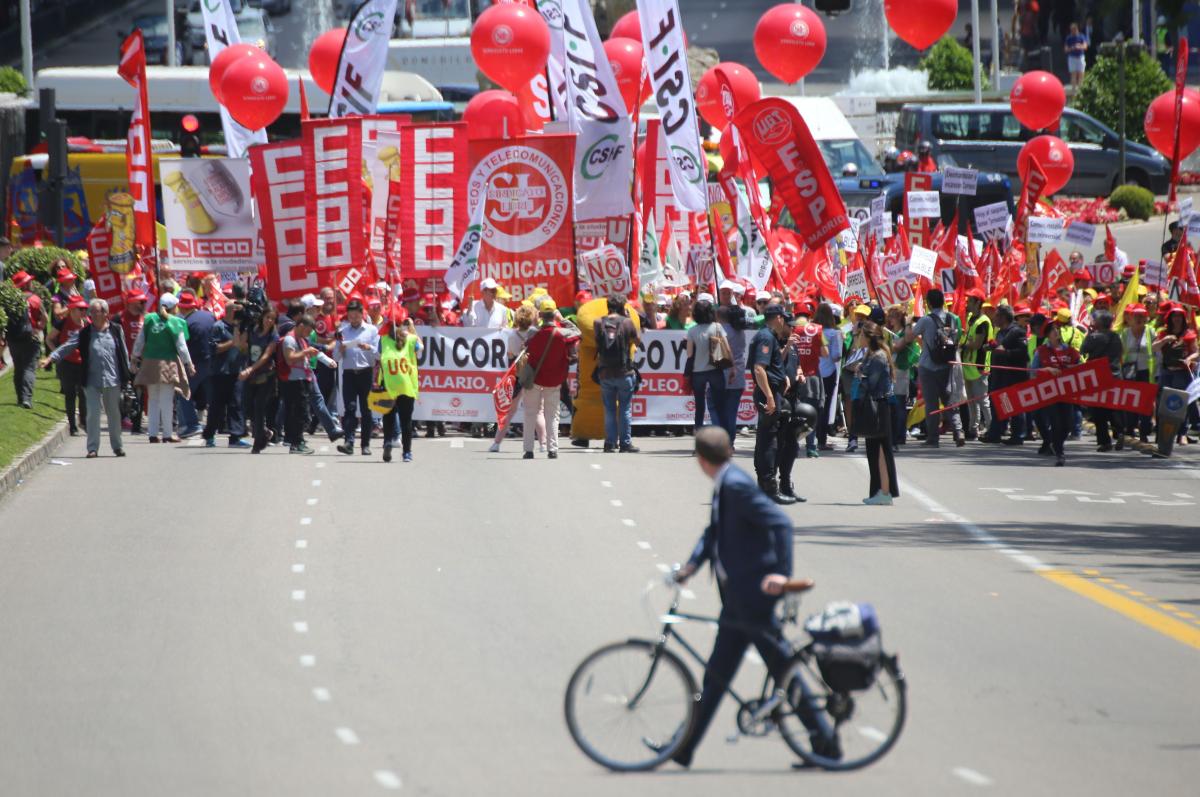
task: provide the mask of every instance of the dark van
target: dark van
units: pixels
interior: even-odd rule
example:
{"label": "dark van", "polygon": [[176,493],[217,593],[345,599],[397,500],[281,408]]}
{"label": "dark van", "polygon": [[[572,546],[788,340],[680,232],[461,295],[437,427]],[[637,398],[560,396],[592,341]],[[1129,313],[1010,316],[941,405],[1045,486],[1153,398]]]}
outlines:
{"label": "dark van", "polygon": [[[941,167],[952,166],[968,167],[1007,174],[1018,185],[1017,158],[1023,145],[1038,134],[1022,126],[1007,104],[934,105],[910,104],[902,108],[896,131],[896,147],[915,152],[920,142],[926,141],[931,144],[933,156]],[[1073,176],[1061,192],[1072,195],[1107,196],[1119,185],[1119,136],[1093,117],[1068,107],[1064,112],[1058,134],[1068,145],[1074,157],[1075,165]],[[1147,188],[1156,194],[1167,193],[1171,164],[1151,147],[1129,141],[1126,145],[1126,181]]]}

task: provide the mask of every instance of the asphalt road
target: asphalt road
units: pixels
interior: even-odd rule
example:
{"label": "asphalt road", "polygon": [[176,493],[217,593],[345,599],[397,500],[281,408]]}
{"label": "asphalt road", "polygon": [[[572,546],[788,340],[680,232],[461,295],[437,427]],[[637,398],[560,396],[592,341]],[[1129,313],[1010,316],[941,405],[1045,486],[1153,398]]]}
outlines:
{"label": "asphalt road", "polygon": [[[1199,473],[1130,452],[1100,455],[1083,443],[1070,444],[1070,467],[1056,470],[1029,448],[906,449],[899,460],[903,496],[892,509],[862,507],[867,477],[862,455],[830,454],[796,468],[808,504],[794,508],[797,572],[819,581],[806,610],[836,599],[870,600],[880,613],[887,648],[898,650],[910,684],[910,720],[898,746],[875,767],[847,775],[792,771],[790,754],[776,738],[726,744],[733,712],[721,713],[688,774],[671,767],[646,775],[612,776],[575,750],[562,721],[562,693],[572,669],[589,651],[609,641],[652,633],[661,591],[643,605],[641,592],[665,564],[685,558],[707,516],[710,487],[687,454],[688,438],[644,439],[640,456],[568,450],[557,460],[522,461],[514,443],[495,456],[471,439],[417,440],[414,465],[343,456],[326,448],[313,457],[146,444],[144,436],[129,443],[127,459],[85,460],[77,437],[0,507],[0,748],[0,779],[8,794],[104,795],[369,794],[395,789],[418,794],[694,795],[785,788],[828,794],[1190,794],[1200,774],[1200,617]],[[706,575],[693,581],[694,609],[715,609],[715,589]],[[751,689],[762,666],[748,658],[740,676]],[[712,633],[700,627],[686,633],[706,650]],[[746,437],[738,463],[750,468]]]}

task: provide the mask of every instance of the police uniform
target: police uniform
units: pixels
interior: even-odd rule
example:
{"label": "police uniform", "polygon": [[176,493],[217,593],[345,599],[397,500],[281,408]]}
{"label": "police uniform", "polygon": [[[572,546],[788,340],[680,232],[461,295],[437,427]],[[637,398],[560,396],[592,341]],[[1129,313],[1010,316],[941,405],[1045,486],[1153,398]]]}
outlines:
{"label": "police uniform", "polygon": [[[768,400],[755,378],[754,400],[759,409],[756,435],[754,461],[758,484],[763,491],[778,503],[791,504],[796,499],[780,494],[776,476],[779,465],[779,452],[782,435],[788,433],[787,425],[780,422],[787,377],[784,357],[783,346],[774,332],[767,326],[757,332],[752,341],[749,362],[752,372],[760,366],[765,370],[768,386],[773,395],[775,413],[767,414],[763,408]],[[773,306],[768,309],[767,320],[777,313],[787,318],[781,307]]]}

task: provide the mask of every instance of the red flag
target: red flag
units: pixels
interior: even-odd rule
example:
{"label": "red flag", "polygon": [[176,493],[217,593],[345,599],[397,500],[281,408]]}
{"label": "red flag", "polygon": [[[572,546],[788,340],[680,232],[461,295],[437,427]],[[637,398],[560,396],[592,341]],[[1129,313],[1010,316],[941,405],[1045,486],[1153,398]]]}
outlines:
{"label": "red flag", "polygon": [[1188,63],[1188,40],[1186,36],[1181,36],[1176,46],[1175,115],[1175,125],[1172,164],[1172,170],[1168,201],[1168,205],[1175,201],[1180,169],[1180,139],[1184,93],[1186,82]]}
{"label": "red flag", "polygon": [[514,395],[516,387],[516,374],[519,361],[518,358],[497,381],[492,391],[498,426],[503,428],[514,408]]}
{"label": "red flag", "polygon": [[302,75],[298,80],[300,111],[300,119],[302,123],[311,119]]}
{"label": "red flag", "polygon": [[772,253],[774,262],[776,266],[775,273],[779,275],[785,286],[792,286],[802,274],[803,256],[803,248],[798,238],[791,229],[781,228],[776,231],[776,243]]}
{"label": "red flag", "polygon": [[1014,225],[1014,238],[1023,241],[1025,236],[1025,225],[1027,217],[1032,215],[1042,191],[1046,184],[1046,177],[1044,171],[1036,159],[1031,156],[1029,160],[1029,170],[1027,178],[1023,183],[1021,196]]}
{"label": "red flag", "polygon": [[363,221],[362,142],[362,120],[359,116],[308,121],[302,124],[307,260],[308,270],[344,269],[363,262],[368,255],[368,244]]}
{"label": "red flag", "polygon": [[265,257],[265,278],[268,294],[275,300],[295,298],[317,290],[320,286],[316,273],[308,271],[306,264],[305,163],[303,146],[299,139],[285,142],[252,146],[248,151],[251,167],[251,188],[256,202]]}
{"label": "red flag", "polygon": [[1195,265],[1195,253],[1190,245],[1186,241],[1181,244],[1172,257],[1172,261],[1168,279],[1168,292],[1170,299],[1191,307],[1200,307],[1200,287],[1197,283],[1197,277]]}
{"label": "red flag", "polygon": [[1070,286],[1072,282],[1072,274],[1069,266],[1056,249],[1052,249],[1046,257],[1037,287],[1030,299],[1030,306],[1036,313],[1046,298],[1052,296],[1061,288]]}
{"label": "red flag", "polygon": [[400,129],[400,163],[398,231],[400,261],[397,265],[403,280],[421,280],[422,291],[441,292],[445,274],[469,225],[466,177],[470,174],[465,125],[456,123],[424,126],[408,125]]}
{"label": "red flag", "polygon": [[844,204],[819,148],[795,106],[777,96],[757,101],[737,114],[735,123],[746,145],[766,168],[775,185],[776,194],[787,206],[795,222],[797,231],[810,249],[819,247],[850,226]]}
{"label": "red flag", "polygon": [[140,29],[135,29],[121,44],[118,74],[137,91],[127,139],[126,163],[129,191],[133,198],[136,233],[135,241],[138,245],[152,248],[156,246],[154,183],[151,149],[151,131],[146,72],[146,55],[143,35]]}

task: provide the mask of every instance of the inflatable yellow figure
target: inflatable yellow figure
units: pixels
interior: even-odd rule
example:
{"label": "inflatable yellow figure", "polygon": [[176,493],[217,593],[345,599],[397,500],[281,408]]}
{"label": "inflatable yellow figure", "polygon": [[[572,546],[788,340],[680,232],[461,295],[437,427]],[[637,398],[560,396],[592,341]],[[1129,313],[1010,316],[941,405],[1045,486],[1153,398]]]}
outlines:
{"label": "inflatable yellow figure", "polygon": [[[607,298],[602,297],[591,301],[578,308],[576,322],[582,334],[578,350],[578,374],[579,388],[575,403],[575,413],[572,424],[571,439],[604,439],[604,413],[599,384],[591,377],[596,367],[597,350],[593,324],[608,314]],[[626,310],[640,334],[640,318],[627,302]]]}

